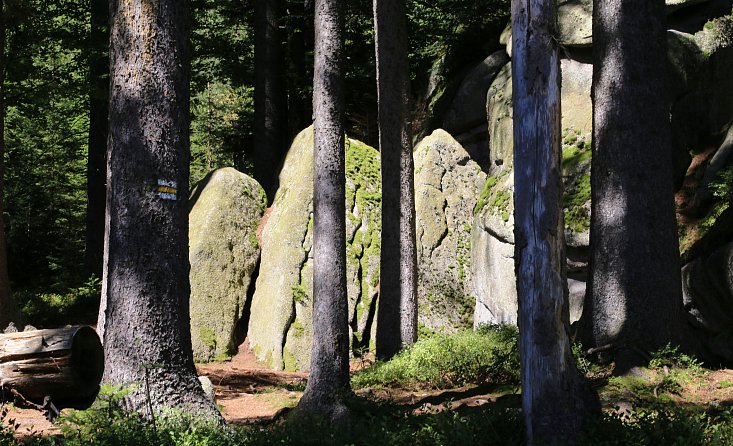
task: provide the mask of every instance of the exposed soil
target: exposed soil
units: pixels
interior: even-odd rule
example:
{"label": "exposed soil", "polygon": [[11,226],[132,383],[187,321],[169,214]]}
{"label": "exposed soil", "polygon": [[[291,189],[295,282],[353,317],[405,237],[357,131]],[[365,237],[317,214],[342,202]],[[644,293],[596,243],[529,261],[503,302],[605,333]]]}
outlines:
{"label": "exposed soil", "polygon": [[[305,386],[307,374],[269,370],[258,363],[245,342],[240,347],[239,353],[228,362],[197,365],[197,369],[200,375],[209,377],[213,383],[218,404],[225,418],[229,423],[241,425],[272,422],[297,405]],[[435,413],[447,410],[469,411],[486,404],[498,404],[508,407],[520,407],[520,398],[518,394],[508,393],[494,393],[495,389],[480,386],[441,390],[395,389],[359,389],[356,394],[371,399],[391,402],[405,407],[405,411],[415,414]],[[685,385],[681,392],[674,396],[674,401],[679,405],[691,404],[715,407],[722,406],[733,406],[733,370],[710,371],[703,377]],[[43,413],[37,410],[11,407],[4,423],[15,425],[18,436],[23,437],[30,434],[57,435],[61,433],[60,428],[46,420]],[[357,359],[352,362],[352,371],[359,369],[370,363],[370,359]],[[618,399],[614,398],[615,402],[608,406],[618,405]]]}

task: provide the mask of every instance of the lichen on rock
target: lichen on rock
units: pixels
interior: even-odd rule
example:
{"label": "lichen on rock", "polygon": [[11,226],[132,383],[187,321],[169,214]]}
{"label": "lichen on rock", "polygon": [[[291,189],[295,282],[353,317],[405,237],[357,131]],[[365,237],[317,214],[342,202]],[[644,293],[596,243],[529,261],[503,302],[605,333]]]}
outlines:
{"label": "lichen on rock", "polygon": [[443,130],[436,130],[418,144],[414,151],[415,166],[416,226],[418,265],[418,299],[420,303],[419,322],[430,330],[452,331],[462,326],[471,324],[474,296],[471,289],[470,250],[470,232],[474,209],[486,176],[461,145]]}
{"label": "lichen on rock", "polygon": [[[276,194],[269,219],[262,233],[263,252],[261,266],[253,300],[248,334],[252,348],[259,360],[276,369],[307,370],[310,364],[311,341],[313,331],[312,320],[313,166],[313,130],[309,127],[296,137],[288,153],[280,175],[280,188]],[[360,348],[370,340],[374,327],[374,318],[379,276],[379,260],[381,233],[381,214],[380,162],[377,150],[359,141],[346,139],[346,167],[347,295],[349,303],[349,319],[354,341],[353,348]]]}
{"label": "lichen on rock", "polygon": [[256,230],[266,205],[266,197],[264,191],[256,181],[232,168],[221,168],[209,174],[193,188],[191,208],[189,215],[189,250],[191,291],[190,304],[192,345],[195,358],[199,361],[207,361],[225,358],[236,351],[235,328],[245,310],[248,288],[260,254],[260,249],[256,237]]}

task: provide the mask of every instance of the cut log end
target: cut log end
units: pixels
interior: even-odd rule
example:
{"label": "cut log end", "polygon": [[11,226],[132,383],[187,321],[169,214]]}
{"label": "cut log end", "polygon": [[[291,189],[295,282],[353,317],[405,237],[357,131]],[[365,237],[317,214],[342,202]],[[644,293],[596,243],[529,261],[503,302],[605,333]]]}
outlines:
{"label": "cut log end", "polygon": [[83,326],[57,329],[38,330],[0,335],[0,384],[5,388],[17,392],[30,402],[42,404],[46,396],[57,404],[66,407],[81,407],[88,406],[97,394],[104,370],[103,348],[97,334],[91,327]]}

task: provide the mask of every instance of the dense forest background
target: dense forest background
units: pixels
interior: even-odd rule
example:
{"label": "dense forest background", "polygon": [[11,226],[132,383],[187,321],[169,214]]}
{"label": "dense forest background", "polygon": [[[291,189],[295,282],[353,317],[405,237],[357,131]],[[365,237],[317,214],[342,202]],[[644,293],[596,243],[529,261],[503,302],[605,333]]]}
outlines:
{"label": "dense forest background", "polygon": [[[107,46],[91,36],[91,0],[6,0],[6,164],[5,215],[11,288],[21,304],[37,293],[63,293],[86,283],[84,264],[89,109],[93,61],[106,58]],[[191,181],[196,182],[213,169],[230,165],[245,173],[252,174],[254,46],[252,6],[243,0],[192,0]],[[453,74],[478,63],[500,45],[488,36],[496,36],[509,20],[508,0],[474,1],[442,0],[430,2],[411,0],[407,4],[415,134],[429,125],[430,100]],[[348,0],[346,6],[346,56],[347,134],[371,145],[377,145],[377,108],[371,0]],[[312,48],[297,49],[297,39],[312,35],[312,24],[306,21],[303,1],[287,1],[280,26],[286,53],[288,95],[310,101],[312,78]],[[300,116],[290,118],[290,138],[310,124],[310,117]]]}

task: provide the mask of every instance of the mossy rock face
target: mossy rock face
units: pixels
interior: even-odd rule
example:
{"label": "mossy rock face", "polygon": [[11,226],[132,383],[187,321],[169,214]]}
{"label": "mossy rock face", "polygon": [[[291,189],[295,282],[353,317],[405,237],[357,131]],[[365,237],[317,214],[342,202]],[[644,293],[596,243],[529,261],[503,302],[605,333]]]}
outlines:
{"label": "mossy rock face", "polygon": [[243,315],[248,289],[260,252],[256,231],[266,205],[266,197],[264,191],[256,181],[232,168],[222,168],[211,173],[195,186],[192,192],[192,202],[189,217],[189,250],[191,291],[190,304],[192,345],[195,359],[201,361],[223,358],[234,352],[237,346],[234,337],[235,326]]}
{"label": "mossy rock face", "polygon": [[[253,300],[248,334],[252,348],[259,360],[276,369],[305,370],[309,369],[312,334],[313,211],[313,129],[309,128],[300,133],[295,139],[289,151],[280,175],[280,188],[276,194],[270,215],[262,234],[263,251],[260,271]],[[349,304],[349,319],[354,341],[353,348],[361,348],[363,343],[368,344],[374,330],[375,310],[379,278],[379,260],[381,233],[381,200],[379,155],[375,149],[355,140],[348,139],[346,150],[347,293]]]}
{"label": "mossy rock face", "polygon": [[[592,30],[593,0],[566,0],[558,4],[558,40],[562,47],[587,48],[591,47],[593,40]],[[710,0],[665,0],[666,10],[668,14],[676,11],[682,8],[709,1]],[[511,27],[507,26],[500,36],[500,44],[507,46],[507,52],[511,57]]]}
{"label": "mossy rock face", "polygon": [[[690,312],[690,320],[697,320],[702,328],[706,328],[705,311],[711,321],[733,319],[722,306],[713,307],[705,296],[696,295],[696,285],[713,279],[700,280],[703,263],[712,265],[708,259],[717,248],[733,240],[733,213],[730,208],[733,194],[733,129],[733,77],[729,74],[733,61],[733,15],[729,14],[705,22],[705,15],[715,9],[690,7],[687,19],[676,13],[674,23],[701,23],[694,35],[672,30],[667,31],[669,77],[664,87],[670,97],[673,157],[676,185],[683,185],[677,196],[681,254],[686,266],[686,298],[689,303],[700,302],[699,309]],[[477,299],[475,322],[516,322],[516,302],[513,262],[513,223],[502,218],[507,195],[513,196],[512,151],[511,69],[507,64],[494,81],[486,98],[491,160],[491,169],[475,210],[476,218],[472,237],[474,277],[476,281]],[[584,273],[587,258],[590,218],[590,184],[592,103],[589,96],[593,67],[583,62],[588,53],[576,50],[565,52],[561,62],[562,76],[562,118],[563,138],[562,155],[565,231],[570,297],[571,321],[579,315],[584,293]],[[702,2],[697,0],[667,0],[668,12]],[[500,37],[504,45],[510,45],[512,30],[508,27]],[[584,2],[564,3],[561,9]],[[561,39],[568,46],[561,24]],[[585,14],[590,25],[590,8]]]}
{"label": "mossy rock face", "polygon": [[436,130],[418,144],[414,151],[415,169],[415,183],[416,229],[418,253],[418,298],[420,303],[419,322],[430,330],[453,331],[471,322],[475,297],[472,293],[470,259],[470,231],[473,218],[472,213],[486,176],[459,143],[443,130]]}
{"label": "mossy rock face", "polygon": [[[482,188],[474,212],[475,216],[471,234],[471,263],[474,291],[477,297],[473,324],[492,323],[517,323],[517,301],[514,268],[514,226],[513,123],[511,65],[507,64],[499,73],[489,89],[487,107],[491,163],[488,177]],[[574,269],[569,276],[571,319],[576,321],[582,311],[585,276],[584,267],[589,238],[590,210],[590,182],[592,107],[590,96],[592,65],[564,58],[561,62],[563,87],[561,99],[563,112],[561,122],[563,127],[562,162],[564,189],[564,212],[566,223],[565,236]]]}

